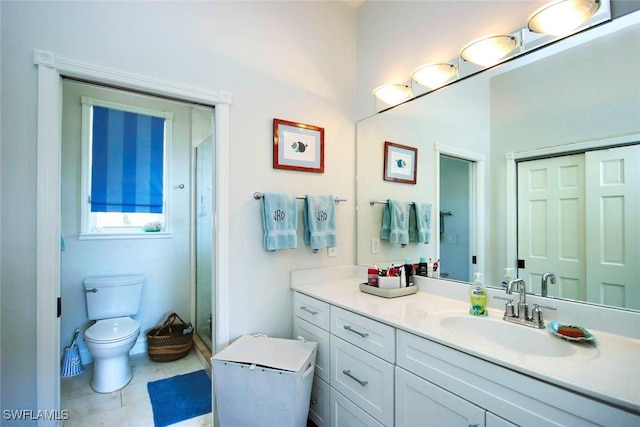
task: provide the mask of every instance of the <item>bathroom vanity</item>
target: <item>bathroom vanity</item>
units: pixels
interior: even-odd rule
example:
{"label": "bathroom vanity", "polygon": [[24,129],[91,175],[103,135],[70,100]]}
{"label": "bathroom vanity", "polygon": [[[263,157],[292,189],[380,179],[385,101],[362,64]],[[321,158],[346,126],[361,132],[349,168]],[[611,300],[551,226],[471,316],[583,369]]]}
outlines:
{"label": "bathroom vanity", "polygon": [[[558,338],[545,329],[535,329],[502,321],[501,302],[496,301],[487,318],[469,316],[462,285],[451,284],[451,295],[447,297],[428,292],[430,279],[415,278],[421,291],[413,295],[388,299],[360,292],[358,285],[364,281],[357,269],[339,268],[324,273],[320,270],[292,271],[293,307],[293,334],[319,343],[309,417],[319,426],[488,426],[623,426],[640,425],[640,374],[635,366],[640,348],[640,340],[589,328],[597,339],[591,343],[571,342]],[[547,312],[547,321],[563,317]]]}

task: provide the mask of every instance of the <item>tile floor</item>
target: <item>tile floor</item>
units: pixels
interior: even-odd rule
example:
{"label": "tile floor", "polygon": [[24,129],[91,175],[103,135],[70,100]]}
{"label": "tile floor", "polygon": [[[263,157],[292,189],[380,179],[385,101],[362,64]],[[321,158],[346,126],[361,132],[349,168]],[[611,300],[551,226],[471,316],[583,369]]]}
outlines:
{"label": "tile floor", "polygon": [[[176,361],[159,363],[150,360],[146,353],[131,356],[133,375],[131,382],[122,389],[115,392],[103,394],[94,392],[90,386],[92,365],[85,366],[84,372],[77,376],[69,378],[62,378],[61,385],[61,409],[69,410],[69,419],[63,422],[63,427],[78,427],[113,426],[154,427],[152,410],[147,388],[148,382],[191,372],[201,369],[207,369],[205,359],[200,356],[195,348],[187,356]],[[176,427],[208,427],[213,425],[211,413],[175,424]]]}

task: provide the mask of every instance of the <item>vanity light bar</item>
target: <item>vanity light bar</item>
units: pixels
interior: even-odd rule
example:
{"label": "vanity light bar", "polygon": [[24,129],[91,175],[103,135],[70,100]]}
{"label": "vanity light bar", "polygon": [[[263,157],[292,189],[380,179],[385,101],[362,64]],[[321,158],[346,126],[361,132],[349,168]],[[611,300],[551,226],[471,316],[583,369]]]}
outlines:
{"label": "vanity light bar", "polygon": [[[261,192],[255,192],[253,195],[254,199],[258,199],[256,200],[263,198],[263,193]],[[334,202],[337,203],[342,202],[346,202],[347,200],[346,198],[334,197]],[[306,196],[296,196],[296,199],[302,200],[306,199]]]}

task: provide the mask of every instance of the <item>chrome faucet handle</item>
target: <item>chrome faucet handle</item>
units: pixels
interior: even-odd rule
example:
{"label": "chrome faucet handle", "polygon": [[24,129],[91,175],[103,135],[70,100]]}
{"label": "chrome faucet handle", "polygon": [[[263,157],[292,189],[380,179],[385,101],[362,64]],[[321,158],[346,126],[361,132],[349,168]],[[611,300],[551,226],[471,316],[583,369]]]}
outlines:
{"label": "chrome faucet handle", "polygon": [[506,300],[508,302],[505,304],[505,308],[504,317],[516,317],[512,298],[503,297],[499,296],[494,296],[495,300],[496,299]]}
{"label": "chrome faucet handle", "polygon": [[542,317],[542,312],[540,309],[541,307],[546,309],[555,310],[556,310],[556,307],[547,306],[538,304],[534,304],[534,308],[532,312],[532,318],[531,320],[535,323],[544,326],[544,323]]}

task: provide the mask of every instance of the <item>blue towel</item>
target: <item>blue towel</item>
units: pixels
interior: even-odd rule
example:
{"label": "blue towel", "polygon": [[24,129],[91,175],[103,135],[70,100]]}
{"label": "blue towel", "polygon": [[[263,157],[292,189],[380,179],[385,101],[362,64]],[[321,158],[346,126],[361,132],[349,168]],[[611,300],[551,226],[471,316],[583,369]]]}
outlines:
{"label": "blue towel", "polygon": [[263,193],[263,216],[264,238],[264,246],[266,250],[273,251],[283,249],[295,249],[297,246],[297,230],[298,216],[296,196],[278,193]]}
{"label": "blue towel", "polygon": [[330,195],[306,195],[303,212],[304,230],[304,242],[310,245],[315,254],[320,248],[337,247],[335,203],[334,197]]}
{"label": "blue towel", "polygon": [[423,203],[415,202],[414,205],[418,231],[417,242],[424,243],[430,243],[431,216],[432,205],[428,203]]}
{"label": "blue towel", "polygon": [[405,246],[409,241],[409,234],[408,230],[409,220],[409,204],[392,200],[388,200],[388,204],[390,217],[390,223],[389,221],[390,229],[389,240],[391,244],[398,244]]}
{"label": "blue towel", "polygon": [[380,240],[389,240],[391,231],[391,217],[390,208],[387,202],[383,207],[383,212],[382,223],[380,233]]}
{"label": "blue towel", "polygon": [[412,203],[409,206],[409,219],[408,230],[409,242],[418,242],[418,236],[419,234],[417,226],[417,222],[416,211],[414,205],[416,204]]}

